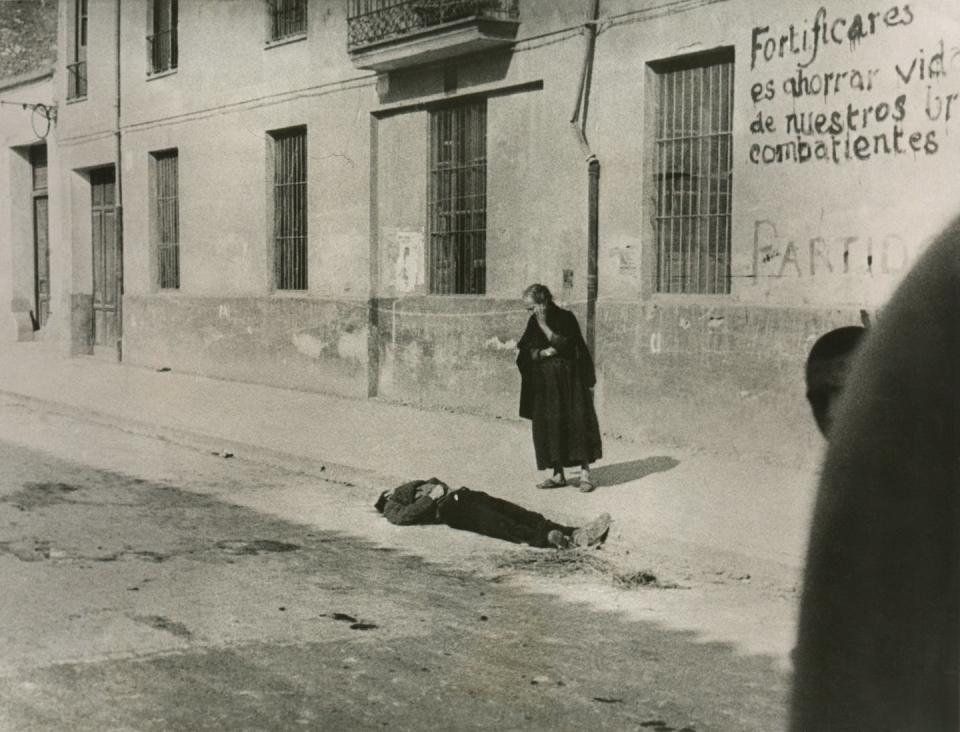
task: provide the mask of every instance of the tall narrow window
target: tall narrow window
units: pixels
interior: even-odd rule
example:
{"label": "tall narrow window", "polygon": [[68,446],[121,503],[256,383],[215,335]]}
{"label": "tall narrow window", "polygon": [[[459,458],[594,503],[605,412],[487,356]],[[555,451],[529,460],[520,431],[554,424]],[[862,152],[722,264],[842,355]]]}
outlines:
{"label": "tall narrow window", "polygon": [[657,270],[656,291],[664,293],[726,294],[730,292],[731,197],[732,187],[732,121],[734,64],[732,50],[650,65],[656,76],[656,149],[655,158]]}
{"label": "tall narrow window", "polygon": [[307,34],[307,0],[267,0],[268,8],[270,15],[270,40],[275,41]]}
{"label": "tall narrow window", "polygon": [[150,11],[152,34],[147,37],[147,45],[149,73],[154,74],[178,68],[178,40],[177,36],[178,14],[178,0],[152,0]]}
{"label": "tall narrow window", "polygon": [[271,133],[273,144],[274,174],[273,193],[274,221],[274,285],[277,290],[307,290],[307,149],[306,128],[300,127]]}
{"label": "tall narrow window", "polygon": [[157,256],[157,284],[160,289],[178,289],[180,285],[179,228],[178,179],[178,152],[174,150],[153,154],[154,192],[155,207],[154,212],[155,225],[153,229]]}
{"label": "tall narrow window", "polygon": [[70,24],[67,72],[67,100],[87,97],[87,66],[86,62],[87,52],[88,0],[74,0],[70,8],[70,12],[72,23]]}
{"label": "tall narrow window", "polygon": [[437,294],[483,294],[485,289],[486,201],[486,100],[479,100],[431,111],[430,177],[428,206],[430,247],[430,292]]}
{"label": "tall narrow window", "polygon": [[48,222],[48,170],[46,145],[35,145],[30,150],[30,158],[32,171],[35,277],[35,328],[39,329],[45,325],[49,317],[51,296],[50,289],[50,278]]}

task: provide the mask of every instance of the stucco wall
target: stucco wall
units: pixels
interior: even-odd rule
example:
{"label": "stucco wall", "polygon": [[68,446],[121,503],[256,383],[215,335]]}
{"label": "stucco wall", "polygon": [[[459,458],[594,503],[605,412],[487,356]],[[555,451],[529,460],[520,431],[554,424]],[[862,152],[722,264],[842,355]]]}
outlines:
{"label": "stucco wall", "polygon": [[311,298],[259,298],[241,297],[195,298],[179,295],[127,295],[124,300],[125,313],[124,356],[127,363],[155,368],[167,367],[180,371],[362,398],[366,396],[368,347],[366,302],[329,301]]}
{"label": "stucco wall", "polygon": [[378,394],[383,398],[429,408],[445,408],[499,416],[515,417],[518,401],[515,343],[523,331],[528,314],[518,301],[495,298],[458,298],[454,302],[438,297],[409,297],[398,299],[384,299],[379,301],[380,360]]}
{"label": "stucco wall", "polygon": [[804,360],[816,337],[839,326],[861,324],[860,312],[843,309],[783,307],[722,304],[673,303],[603,302],[598,308],[598,407],[605,433],[642,441],[646,439],[675,440],[688,445],[796,465],[809,465],[818,460],[823,444],[805,401]]}

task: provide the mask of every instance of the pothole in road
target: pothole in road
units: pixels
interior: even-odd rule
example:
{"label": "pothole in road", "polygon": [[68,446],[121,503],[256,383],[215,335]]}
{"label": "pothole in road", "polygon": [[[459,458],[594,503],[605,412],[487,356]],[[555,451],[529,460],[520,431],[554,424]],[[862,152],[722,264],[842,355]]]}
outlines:
{"label": "pothole in road", "polygon": [[216,542],[215,546],[225,552],[230,554],[241,555],[257,555],[263,553],[279,553],[295,551],[301,548],[300,545],[272,540],[257,539],[248,541],[240,540],[225,540]]}

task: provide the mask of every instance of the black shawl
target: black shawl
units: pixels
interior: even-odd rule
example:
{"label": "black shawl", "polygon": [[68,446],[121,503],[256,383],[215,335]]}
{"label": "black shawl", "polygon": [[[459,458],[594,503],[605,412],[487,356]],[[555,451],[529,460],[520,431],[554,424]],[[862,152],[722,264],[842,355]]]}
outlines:
{"label": "black shawl", "polygon": [[518,344],[519,351],[516,362],[521,374],[521,390],[519,414],[522,418],[532,419],[537,375],[537,369],[533,367],[535,361],[539,360],[538,352],[552,345],[558,352],[556,357],[570,360],[575,363],[580,380],[587,388],[592,388],[596,381],[594,364],[581,332],[577,319],[572,312],[551,304],[547,309],[546,318],[548,327],[556,334],[556,341],[551,344],[539,326],[535,315],[530,316],[525,331]]}

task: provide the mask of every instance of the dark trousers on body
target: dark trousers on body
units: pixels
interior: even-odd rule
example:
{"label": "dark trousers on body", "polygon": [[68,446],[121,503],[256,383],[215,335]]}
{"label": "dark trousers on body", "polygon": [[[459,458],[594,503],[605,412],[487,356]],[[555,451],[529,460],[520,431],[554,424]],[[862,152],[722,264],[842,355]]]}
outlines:
{"label": "dark trousers on body", "polygon": [[558,530],[569,537],[574,528],[552,522],[540,514],[504,500],[489,495],[481,491],[460,488],[444,497],[438,504],[438,517],[441,522],[453,528],[464,530],[507,541],[545,548],[551,546],[547,540],[547,534],[552,530]]}

